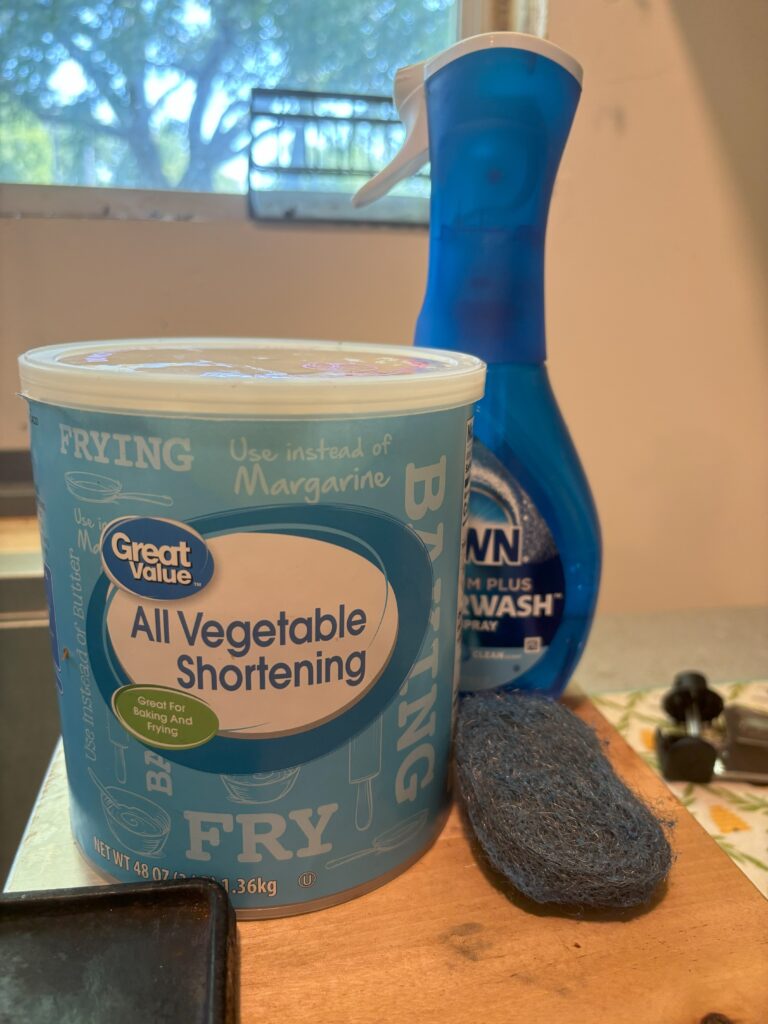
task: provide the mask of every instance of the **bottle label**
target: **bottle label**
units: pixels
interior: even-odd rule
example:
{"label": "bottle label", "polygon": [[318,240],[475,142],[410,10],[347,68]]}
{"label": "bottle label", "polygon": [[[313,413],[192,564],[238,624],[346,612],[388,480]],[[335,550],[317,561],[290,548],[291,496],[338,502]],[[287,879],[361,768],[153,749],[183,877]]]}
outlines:
{"label": "bottle label", "polygon": [[461,690],[467,692],[518,684],[525,672],[543,657],[553,640],[563,615],[565,592],[565,578],[559,553],[547,523],[527,493],[490,451],[476,440],[473,458],[469,522],[466,538],[466,563]]}
{"label": "bottle label", "polygon": [[163,880],[202,874],[219,879],[239,912],[276,916],[340,901],[401,869],[433,840],[447,811],[459,614],[459,565],[467,499],[472,407],[384,416],[322,418],[313,413],[269,419],[129,414],[30,403],[32,448],[74,833],[83,854],[103,872],[120,880]]}

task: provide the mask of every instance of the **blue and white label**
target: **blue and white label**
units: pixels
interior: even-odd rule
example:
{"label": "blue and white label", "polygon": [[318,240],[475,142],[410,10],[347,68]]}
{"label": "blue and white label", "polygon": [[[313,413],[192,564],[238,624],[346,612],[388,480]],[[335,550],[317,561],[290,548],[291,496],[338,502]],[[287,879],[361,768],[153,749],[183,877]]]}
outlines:
{"label": "blue and white label", "polygon": [[214,561],[211,552],[202,537],[183,523],[154,517],[122,517],[109,523],[104,529],[100,542],[101,556],[105,572],[122,591],[135,596],[163,601],[173,601],[194,596],[211,581],[214,569]]}
{"label": "blue and white label", "polygon": [[103,872],[125,881],[209,874],[224,883],[239,911],[284,913],[341,899],[408,864],[432,840],[446,813],[459,629],[459,572],[471,407],[406,416],[336,420],[210,420],[113,414],[30,403],[33,457],[57,635],[61,718],[68,770],[73,830],[81,850]]}
{"label": "blue and white label", "polygon": [[[197,523],[203,529],[216,529],[216,535],[200,539],[217,571],[208,589],[170,607],[119,587],[110,588],[106,579],[97,584],[89,611],[89,652],[104,698],[110,701],[115,689],[128,684],[161,686],[202,699],[219,720],[218,736],[203,748],[173,750],[172,733],[158,734],[169,758],[207,772],[276,771],[323,755],[354,735],[390,702],[419,650],[427,624],[432,588],[432,572],[428,548],[414,531],[394,518],[365,510],[329,505],[317,510],[279,506],[221,515]],[[122,520],[105,531],[104,540],[124,534]],[[100,627],[106,608],[106,630]],[[245,740],[261,740],[251,747]]]}
{"label": "blue and white label", "polygon": [[476,441],[472,474],[469,521],[466,539],[463,652],[461,676],[462,691],[471,691],[517,685],[522,677],[546,652],[553,640],[563,615],[565,596],[565,579],[561,559],[548,525],[526,492],[512,477],[493,454]]}

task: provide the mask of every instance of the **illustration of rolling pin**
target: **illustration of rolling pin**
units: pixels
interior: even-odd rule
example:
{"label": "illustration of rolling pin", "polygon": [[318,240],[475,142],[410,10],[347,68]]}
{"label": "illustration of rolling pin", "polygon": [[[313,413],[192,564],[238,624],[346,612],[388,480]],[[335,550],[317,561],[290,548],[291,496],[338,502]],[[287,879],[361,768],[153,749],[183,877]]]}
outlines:
{"label": "illustration of rolling pin", "polygon": [[127,781],[127,772],[125,756],[125,751],[128,746],[128,736],[113,714],[108,713],[107,718],[109,738],[115,749],[115,774],[117,782],[123,784]]}
{"label": "illustration of rolling pin", "polygon": [[373,821],[373,796],[372,781],[379,775],[381,768],[382,744],[382,717],[380,716],[365,730],[351,739],[349,746],[349,783],[357,786],[355,814],[355,823],[357,831],[366,831]]}

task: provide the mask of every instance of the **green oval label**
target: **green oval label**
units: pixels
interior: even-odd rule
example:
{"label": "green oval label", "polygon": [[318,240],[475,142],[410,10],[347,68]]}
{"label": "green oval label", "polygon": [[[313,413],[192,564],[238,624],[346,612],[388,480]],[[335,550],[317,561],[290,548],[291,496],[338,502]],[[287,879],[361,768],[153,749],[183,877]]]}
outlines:
{"label": "green oval label", "polygon": [[186,749],[200,746],[210,741],[218,732],[219,724],[217,716],[207,704],[198,698],[164,687],[132,684],[115,691],[112,700],[113,709],[121,724],[132,734],[150,746],[167,749]]}

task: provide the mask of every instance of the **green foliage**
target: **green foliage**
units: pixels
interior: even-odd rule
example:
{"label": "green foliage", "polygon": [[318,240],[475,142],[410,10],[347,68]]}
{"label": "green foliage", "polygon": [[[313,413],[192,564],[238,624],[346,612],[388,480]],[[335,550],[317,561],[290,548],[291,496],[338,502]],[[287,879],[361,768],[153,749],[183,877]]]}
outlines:
{"label": "green foliage", "polygon": [[768,871],[768,865],[756,857],[740,849],[721,835],[714,835],[713,837],[718,844],[729,857],[739,863],[748,863],[764,871]]}
{"label": "green foliage", "polygon": [[[13,133],[29,139],[29,153],[20,155],[15,178],[67,181],[76,137],[85,148],[81,155],[97,178],[114,184],[208,190],[228,179],[221,166],[246,152],[248,93],[254,86],[388,93],[395,68],[442,49],[453,39],[454,0],[119,0],[7,0],[0,12],[0,98],[14,110]],[[61,128],[67,159],[57,162],[52,153]],[[62,72],[66,81],[82,84],[63,97]],[[40,125],[48,127],[48,150]]]}
{"label": "green foliage", "polygon": [[53,145],[46,128],[40,120],[11,98],[0,94],[0,180],[37,184],[44,184],[52,181],[54,161]]}
{"label": "green foliage", "polygon": [[768,814],[768,799],[755,792],[746,791],[739,793],[727,787],[718,787],[710,784],[707,788],[713,795],[746,813],[757,813]]}
{"label": "green foliage", "polygon": [[158,151],[162,171],[165,178],[171,187],[176,187],[184,177],[189,161],[187,142],[183,124],[176,122],[167,122],[155,129],[153,138]]}

